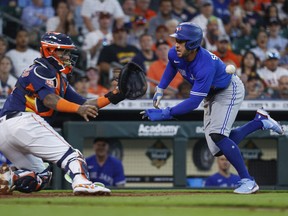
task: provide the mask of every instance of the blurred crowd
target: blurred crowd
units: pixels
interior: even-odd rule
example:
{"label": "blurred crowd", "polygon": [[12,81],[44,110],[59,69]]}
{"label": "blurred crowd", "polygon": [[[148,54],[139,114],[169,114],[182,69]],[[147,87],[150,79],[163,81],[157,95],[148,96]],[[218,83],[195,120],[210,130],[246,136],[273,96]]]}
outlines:
{"label": "blurred crowd", "polygon": [[[173,33],[177,25],[182,22],[193,22],[199,25],[203,30],[203,41],[202,46],[218,56],[227,64],[233,64],[237,69],[237,74],[245,84],[246,90],[245,100],[288,99],[288,0],[164,0],[41,0],[1,0],[0,5],[1,10],[0,17],[0,98],[4,98],[11,93],[12,89],[23,70],[29,67],[35,58],[41,57],[39,50],[40,39],[42,34],[47,31],[55,31],[68,34],[79,48],[78,53],[78,63],[70,80],[76,91],[84,97],[93,98],[106,94],[113,86],[117,85],[117,76],[121,67],[129,61],[134,61],[142,67],[146,74],[149,85],[148,91],[144,98],[151,98],[155,87],[160,80],[168,60],[168,51],[173,46],[174,40],[168,36]],[[180,99],[189,97],[190,85],[180,75],[171,84],[165,94],[165,98]]]}

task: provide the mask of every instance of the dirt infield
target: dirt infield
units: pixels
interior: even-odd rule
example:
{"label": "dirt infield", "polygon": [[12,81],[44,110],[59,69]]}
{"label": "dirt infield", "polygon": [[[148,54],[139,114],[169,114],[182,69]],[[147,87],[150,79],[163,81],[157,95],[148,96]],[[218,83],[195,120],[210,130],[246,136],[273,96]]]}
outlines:
{"label": "dirt infield", "polygon": [[[71,192],[73,191],[69,192],[68,191],[66,192],[44,192],[36,193],[38,192],[30,193],[24,193],[14,192],[13,194],[5,195],[0,195],[0,199],[19,198],[30,198],[41,197],[41,198],[45,197],[49,198],[50,197],[72,197],[76,196]],[[195,194],[195,192],[170,192],[172,191],[167,192],[163,191],[164,192],[152,192],[154,191],[148,192],[139,192],[135,191],[137,192],[125,192],[127,193],[119,192],[111,193],[110,197],[135,197],[154,196],[165,196],[184,195],[188,195]],[[88,196],[90,195],[86,195],[84,196]]]}

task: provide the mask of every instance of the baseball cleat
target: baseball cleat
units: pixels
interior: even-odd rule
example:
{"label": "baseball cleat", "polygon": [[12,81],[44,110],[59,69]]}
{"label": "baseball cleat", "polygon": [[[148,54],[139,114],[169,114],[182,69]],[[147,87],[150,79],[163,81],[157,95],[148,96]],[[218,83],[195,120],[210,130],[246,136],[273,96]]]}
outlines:
{"label": "baseball cleat", "polygon": [[11,168],[5,163],[4,162],[0,168],[0,195],[7,195],[12,194],[12,188],[13,184],[12,177],[13,174]]}
{"label": "baseball cleat", "polygon": [[111,194],[111,190],[107,188],[97,185],[97,183],[94,183],[90,184],[79,184],[74,187],[73,190],[74,195],[88,195],[109,196]]}
{"label": "baseball cleat", "polygon": [[262,121],[263,125],[262,129],[270,129],[277,133],[281,135],[282,134],[284,133],[282,126],[276,121],[272,118],[270,116],[268,112],[262,108],[261,108],[259,109],[258,109],[255,117],[254,120],[261,121]]}
{"label": "baseball cleat", "polygon": [[259,187],[255,181],[247,178],[243,178],[245,179],[241,179],[241,181],[239,181],[239,187],[234,190],[234,193],[241,194],[249,194],[256,193],[259,189]]}

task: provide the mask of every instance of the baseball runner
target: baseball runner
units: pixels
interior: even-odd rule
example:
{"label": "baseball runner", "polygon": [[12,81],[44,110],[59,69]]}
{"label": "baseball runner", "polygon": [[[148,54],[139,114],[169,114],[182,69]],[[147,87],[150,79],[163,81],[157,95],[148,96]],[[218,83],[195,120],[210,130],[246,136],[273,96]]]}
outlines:
{"label": "baseball runner", "polygon": [[101,183],[93,183],[89,179],[86,162],[81,153],[64,140],[49,124],[58,112],[77,113],[87,121],[91,118],[96,118],[98,114],[99,109],[111,103],[116,104],[126,98],[130,98],[134,99],[144,94],[146,90],[146,83],[142,83],[138,86],[141,90],[133,88],[129,80],[129,74],[131,67],[126,66],[121,72],[121,85],[125,92],[116,89],[102,97],[92,100],[87,100],[83,98],[74,91],[62,74],[69,74],[75,62],[75,57],[72,53],[76,48],[70,37],[61,33],[49,32],[42,35],[40,52],[41,50],[42,58],[35,59],[33,64],[27,69],[20,76],[12,93],[7,99],[0,113],[0,150],[13,164],[18,169],[14,172],[7,164],[3,165],[0,169],[0,194],[8,194],[15,190],[27,193],[43,189],[50,181],[52,174],[44,164],[42,160],[54,163],[64,170],[69,179],[71,179],[73,191],[75,195],[87,194],[100,195],[109,195],[111,191]]}
{"label": "baseball runner", "polygon": [[[279,134],[283,133],[282,127],[274,120],[269,115],[264,109],[258,109],[254,119],[243,126],[231,131],[231,127],[234,122],[239,109],[244,98],[244,86],[240,79],[234,74],[230,74],[225,72],[226,65],[216,56],[205,49],[201,47],[203,34],[202,29],[197,25],[189,22],[185,22],[178,25],[174,34],[169,36],[176,38],[176,45],[170,49],[168,56],[169,60],[167,66],[160,82],[156,89],[153,99],[153,104],[156,109],[148,109],[142,112],[143,118],[148,117],[151,121],[168,120],[176,116],[188,113],[197,108],[204,98],[204,124],[205,136],[211,153],[216,157],[224,154],[229,161],[236,169],[241,179],[238,186],[233,192],[240,194],[249,194],[258,191],[259,187],[253,178],[249,174],[237,145],[249,134],[260,129],[271,129]],[[163,109],[159,109],[160,100],[163,96],[163,92],[175,76],[177,71],[189,82],[193,85],[190,93],[190,97],[173,107],[168,107]]]}

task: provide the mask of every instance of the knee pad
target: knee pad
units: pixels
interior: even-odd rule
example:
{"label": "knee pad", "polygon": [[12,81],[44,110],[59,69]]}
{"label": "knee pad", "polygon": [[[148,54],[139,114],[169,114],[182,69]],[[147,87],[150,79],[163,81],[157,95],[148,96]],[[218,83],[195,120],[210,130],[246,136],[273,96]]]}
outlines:
{"label": "knee pad", "polygon": [[14,184],[13,185],[13,190],[16,190],[25,193],[29,193],[39,191],[44,188],[49,184],[52,177],[52,172],[48,171],[47,169],[42,172],[38,174],[32,171],[26,170],[17,170],[14,172],[13,179]]}
{"label": "knee pad", "polygon": [[222,140],[223,139],[227,137],[221,134],[213,133],[212,133],[210,134],[209,135],[215,144]]}

